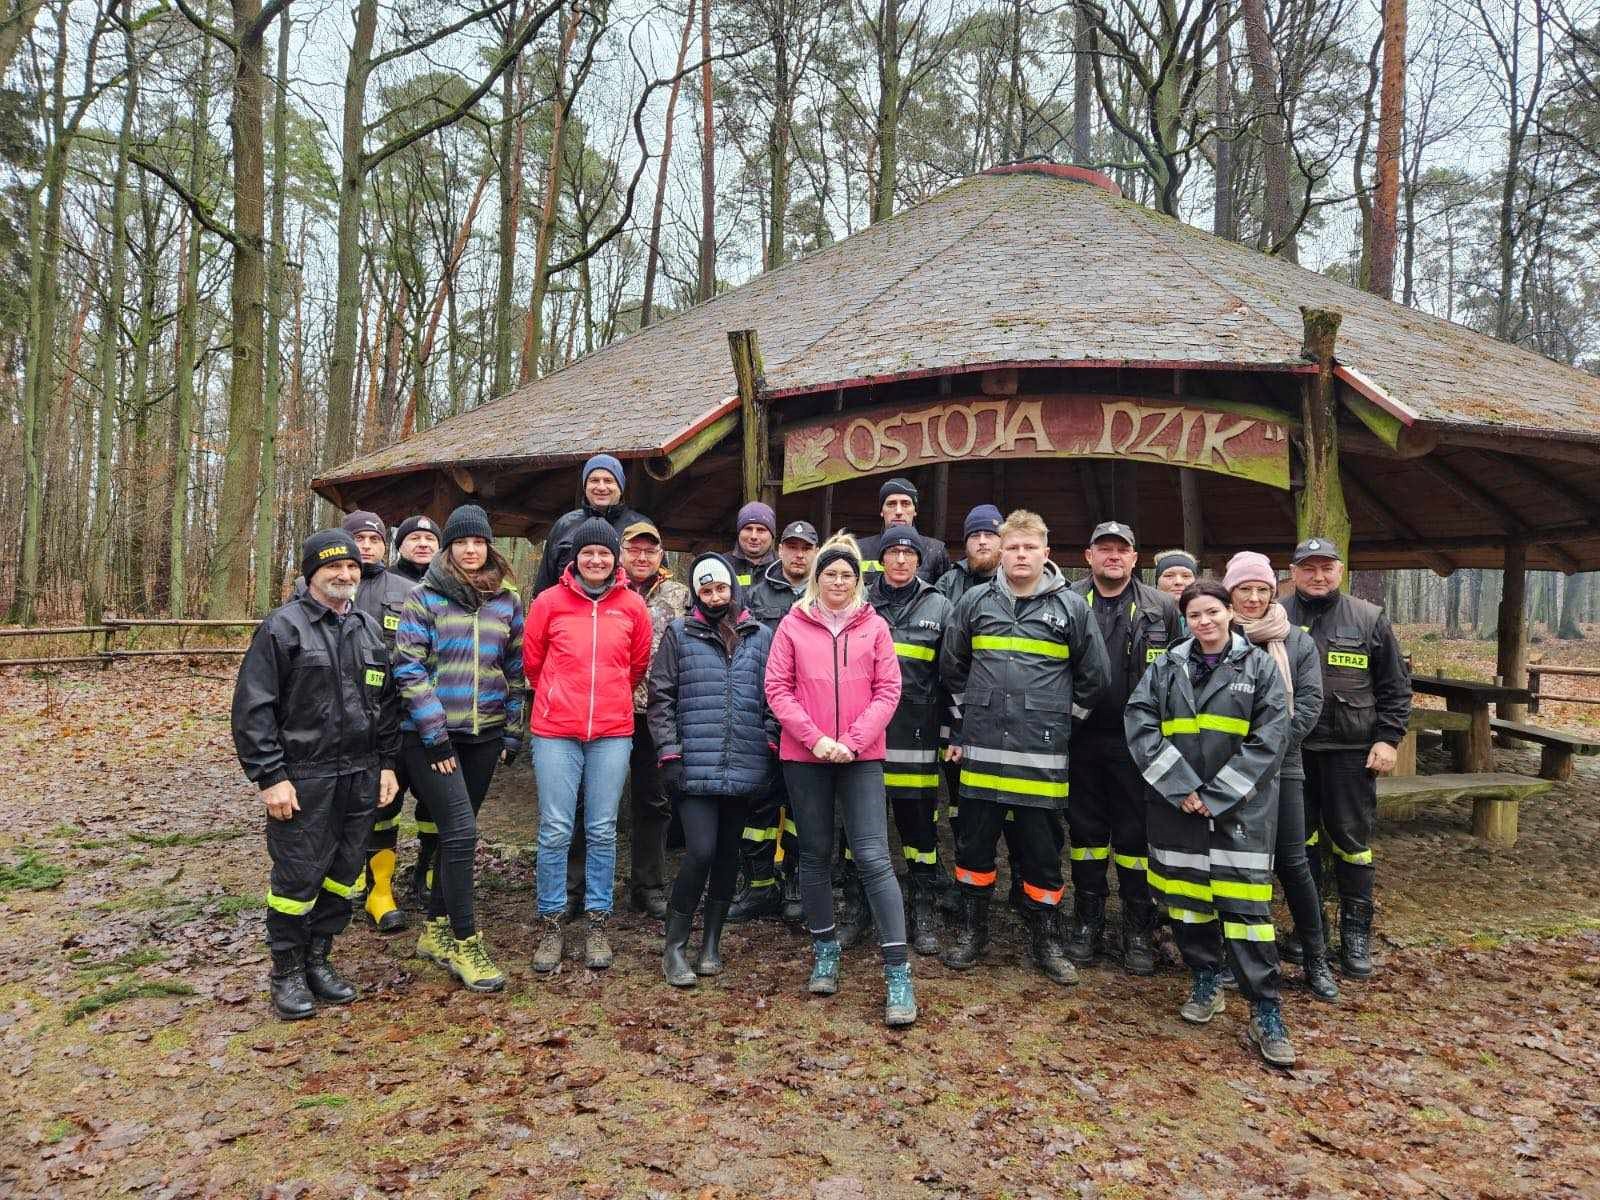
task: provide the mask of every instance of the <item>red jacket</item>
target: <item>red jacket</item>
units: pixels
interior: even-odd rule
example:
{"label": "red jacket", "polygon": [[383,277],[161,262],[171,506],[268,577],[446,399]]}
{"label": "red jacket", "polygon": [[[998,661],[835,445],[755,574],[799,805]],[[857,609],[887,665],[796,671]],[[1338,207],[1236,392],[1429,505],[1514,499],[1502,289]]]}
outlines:
{"label": "red jacket", "polygon": [[768,657],[764,684],[769,706],[782,727],[779,758],[790,761],[821,762],[810,750],[825,735],[845,744],[860,761],[885,759],[885,730],[898,705],[901,692],[900,669],[889,627],[870,605],[863,603],[837,638],[806,606],[796,604],[778,625]]}
{"label": "red jacket", "polygon": [[575,566],[569,566],[555,585],[540,593],[528,610],[524,630],[523,651],[525,678],[533,694],[529,723],[531,735],[587,741],[607,737],[631,737],[634,732],[633,690],[649,669],[652,625],[644,601],[627,586],[626,576],[620,569],[609,590],[594,601],[573,577]]}

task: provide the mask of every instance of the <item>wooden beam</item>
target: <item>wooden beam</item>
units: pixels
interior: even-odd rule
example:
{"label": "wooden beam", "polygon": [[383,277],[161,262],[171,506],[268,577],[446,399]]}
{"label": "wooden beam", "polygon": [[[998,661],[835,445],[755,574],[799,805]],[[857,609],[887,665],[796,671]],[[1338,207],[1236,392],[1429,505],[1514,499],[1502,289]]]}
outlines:
{"label": "wooden beam", "polygon": [[1484,456],[1496,465],[1534,487],[1559,498],[1572,507],[1577,515],[1596,523],[1600,528],[1600,500],[1522,457],[1508,454],[1486,452]]}
{"label": "wooden beam", "polygon": [[[1517,513],[1497,497],[1444,463],[1430,458],[1419,460],[1420,466],[1442,484],[1466,502],[1499,519],[1509,536],[1507,541],[1522,544],[1533,539],[1533,532]],[[1577,569],[1578,561],[1558,546],[1550,545],[1545,548],[1551,555],[1564,564],[1563,569],[1570,573]]]}
{"label": "wooden beam", "polygon": [[1548,438],[1521,436],[1512,433],[1484,432],[1453,429],[1450,425],[1441,425],[1438,430],[1439,444],[1474,449],[1485,449],[1499,453],[1519,455],[1578,464],[1600,471],[1600,444],[1562,440],[1553,436]]}
{"label": "wooden beam", "polygon": [[[1526,546],[1520,543],[1506,546],[1503,568],[1503,582],[1497,634],[1497,673],[1504,685],[1522,688],[1527,687],[1526,572]],[[1502,703],[1497,706],[1499,718],[1518,722],[1525,719],[1525,704]]]}
{"label": "wooden beam", "polygon": [[736,411],[719,418],[681,445],[666,454],[645,460],[644,466],[646,475],[662,483],[669,480],[693,464],[727,437],[741,424],[742,412]]}
{"label": "wooden beam", "polygon": [[764,371],[756,330],[729,330],[728,341],[741,404],[740,410],[743,439],[743,494],[747,500],[760,500],[774,507],[777,501],[777,488],[771,477],[767,435],[768,409]]}
{"label": "wooden beam", "polygon": [[1204,519],[1199,472],[1181,467],[1178,471],[1180,498],[1182,513],[1183,544],[1186,551],[1194,557],[1198,564],[1205,554]]}
{"label": "wooden beam", "polygon": [[[1352,472],[1345,481],[1361,502],[1391,531],[1417,542],[1424,542],[1422,535],[1387,503],[1379,497],[1369,484],[1364,483]],[[1443,554],[1428,555],[1429,565],[1442,576],[1447,576],[1456,569],[1455,563]]]}
{"label": "wooden beam", "polygon": [[1342,316],[1338,311],[1301,306],[1303,325],[1303,356],[1317,365],[1317,373],[1303,378],[1299,441],[1305,481],[1296,497],[1296,540],[1317,536],[1331,540],[1349,554],[1351,528],[1340,476],[1337,385],[1334,360],[1336,339]]}

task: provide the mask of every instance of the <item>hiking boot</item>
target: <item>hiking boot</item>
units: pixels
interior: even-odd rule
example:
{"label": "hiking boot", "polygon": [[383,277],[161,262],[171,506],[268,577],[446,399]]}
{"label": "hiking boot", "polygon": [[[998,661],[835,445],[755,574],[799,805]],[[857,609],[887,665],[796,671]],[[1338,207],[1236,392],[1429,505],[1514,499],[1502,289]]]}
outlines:
{"label": "hiking boot", "polygon": [[832,995],[837,992],[840,974],[841,946],[837,940],[813,942],[814,966],[808,981],[808,992],[817,995]]}
{"label": "hiking boot", "polygon": [[785,867],[780,873],[781,901],[780,915],[785,922],[791,925],[800,925],[803,920],[803,908],[797,863],[791,863],[786,860]]}
{"label": "hiking boot", "polygon": [[1147,904],[1125,904],[1122,917],[1123,941],[1123,962],[1125,971],[1136,976],[1149,976],[1155,973],[1155,958],[1153,938],[1156,916],[1154,905]]}
{"label": "hiking boot", "polygon": [[405,913],[398,908],[391,888],[395,865],[395,851],[388,849],[374,852],[368,864],[369,886],[364,903],[364,909],[378,932],[387,934],[402,931],[408,923]]}
{"label": "hiking boot", "polygon": [[504,988],[506,981],[504,976],[490,959],[481,933],[475,933],[468,938],[454,939],[452,952],[446,964],[448,968],[467,990],[475,992],[497,992]]}
{"label": "hiking boot", "polygon": [[1302,937],[1298,930],[1292,930],[1278,941],[1278,952],[1281,961],[1297,965],[1304,963],[1304,946]]}
{"label": "hiking boot", "polygon": [[685,953],[693,918],[692,914],[685,914],[669,909],[666,919],[666,930],[662,956],[662,968],[664,977],[671,986],[682,988],[694,987],[697,982],[697,974],[690,967]]}
{"label": "hiking boot", "polygon": [[974,967],[982,958],[988,942],[990,907],[993,893],[990,889],[962,888],[960,892],[960,909],[955,943],[948,946],[941,958],[943,965],[954,970],[965,970]]}
{"label": "hiking boot", "polygon": [[661,887],[630,887],[628,901],[631,911],[647,915],[654,919],[663,919],[667,916],[668,904],[665,889]]}
{"label": "hiking boot", "polygon": [[358,990],[341,976],[328,959],[333,943],[332,936],[312,936],[305,954],[305,976],[308,987],[316,998],[335,1004],[349,1003],[357,998]]}
{"label": "hiking boot", "polygon": [[539,917],[540,936],[531,965],[535,973],[546,974],[554,972],[560,967],[564,953],[564,930],[560,915],[553,914]]}
{"label": "hiking boot", "polygon": [[1191,992],[1178,1014],[1187,1022],[1200,1025],[1207,1024],[1216,1016],[1224,1011],[1225,1003],[1223,994],[1217,980],[1217,972],[1210,970],[1198,970],[1193,973]]}
{"label": "hiking boot", "polygon": [[728,920],[735,922],[744,922],[763,919],[779,914],[782,910],[783,899],[775,875],[764,879],[748,879],[744,890],[730,906]]}
{"label": "hiking boot", "polygon": [[1370,955],[1370,939],[1373,916],[1372,902],[1356,899],[1342,899],[1340,909],[1340,969],[1347,976],[1361,981],[1373,976],[1374,968]]}
{"label": "hiking boot", "polygon": [[886,987],[885,1022],[888,1027],[903,1027],[915,1023],[918,1013],[912,986],[910,964],[890,965],[884,967]]}
{"label": "hiking boot", "polygon": [[585,966],[592,970],[603,970],[609,968],[614,960],[613,952],[605,932],[605,927],[609,914],[604,912],[592,911],[585,915],[584,954]]}
{"label": "hiking boot", "polygon": [[1303,964],[1304,977],[1307,987],[1316,998],[1331,1003],[1338,1002],[1340,995],[1335,976],[1328,961],[1326,954],[1320,949],[1314,953],[1308,949],[1305,954]]}
{"label": "hiking boot", "polygon": [[1105,912],[1106,898],[1101,895],[1086,894],[1079,892],[1075,894],[1073,923],[1065,941],[1064,952],[1073,963],[1084,965],[1093,963],[1098,955],[1105,924]]}
{"label": "hiking boot", "polygon": [[1295,1053],[1282,1017],[1280,1002],[1273,1000],[1261,1000],[1253,1004],[1253,1013],[1247,1027],[1247,1039],[1259,1052],[1263,1060],[1270,1065],[1282,1068],[1294,1067]]}
{"label": "hiking boot", "polygon": [[1225,962],[1215,973],[1217,986],[1226,990],[1239,991],[1239,985],[1232,966],[1230,963]]}
{"label": "hiking boot", "polygon": [[305,949],[300,947],[272,951],[272,967],[269,977],[269,988],[272,1007],[279,1018],[290,1021],[308,1018],[314,1015],[316,1006],[305,975]]}
{"label": "hiking boot", "polygon": [[720,939],[730,905],[725,901],[707,901],[703,916],[703,934],[701,948],[693,968],[695,974],[701,976],[715,976],[723,971],[723,962],[720,953]]}
{"label": "hiking boot", "polygon": [[836,937],[841,949],[849,949],[859,941],[864,931],[867,920],[864,892],[861,885],[859,873],[853,860],[846,860],[839,871],[838,882],[840,893],[836,924]]}
{"label": "hiking boot", "polygon": [[454,939],[447,916],[425,918],[416,946],[416,952],[418,956],[440,965],[445,965],[450,955]]}
{"label": "hiking boot", "polygon": [[1055,908],[1031,907],[1027,913],[1031,936],[1031,957],[1040,971],[1054,983],[1068,985],[1078,983],[1077,971],[1066,955],[1060,940]]}
{"label": "hiking boot", "polygon": [[938,928],[939,924],[934,893],[936,886],[935,877],[925,873],[911,873],[908,878],[908,935],[912,947],[919,955],[933,955],[938,953]]}

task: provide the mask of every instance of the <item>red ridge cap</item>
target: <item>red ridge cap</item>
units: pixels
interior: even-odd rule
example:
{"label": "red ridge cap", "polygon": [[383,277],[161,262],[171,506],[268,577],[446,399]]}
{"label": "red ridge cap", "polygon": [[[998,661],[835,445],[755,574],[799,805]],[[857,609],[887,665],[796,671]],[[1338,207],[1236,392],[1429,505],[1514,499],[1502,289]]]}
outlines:
{"label": "red ridge cap", "polygon": [[1036,174],[1065,179],[1097,187],[1120,198],[1123,194],[1119,186],[1109,177],[1097,171],[1079,166],[1040,161],[1036,162],[1017,162],[998,165],[981,171],[980,175]]}

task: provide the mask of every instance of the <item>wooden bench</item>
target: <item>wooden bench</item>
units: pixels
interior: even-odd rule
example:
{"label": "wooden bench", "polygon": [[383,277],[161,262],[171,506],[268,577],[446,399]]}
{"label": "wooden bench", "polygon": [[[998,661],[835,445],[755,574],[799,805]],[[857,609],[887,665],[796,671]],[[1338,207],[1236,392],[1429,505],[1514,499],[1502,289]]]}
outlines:
{"label": "wooden bench", "polygon": [[1465,735],[1471,728],[1471,714],[1413,707],[1408,722],[1408,732],[1397,748],[1396,765],[1392,774],[1396,777],[1411,777],[1416,775],[1418,743],[1418,734],[1423,731],[1441,732],[1446,735]]}
{"label": "wooden bench", "polygon": [[1508,773],[1476,773],[1401,777],[1390,776],[1377,779],[1377,793],[1380,812],[1396,816],[1409,816],[1420,803],[1440,801],[1446,802],[1469,798],[1473,800],[1473,834],[1489,845],[1511,847],[1517,841],[1519,804],[1523,800],[1550,790],[1554,786],[1551,782]]}
{"label": "wooden bench", "polygon": [[1591,756],[1600,754],[1600,737],[1592,737],[1494,718],[1490,725],[1496,733],[1505,738],[1535,743],[1541,746],[1540,778],[1555,781],[1565,781],[1573,776],[1575,755]]}

